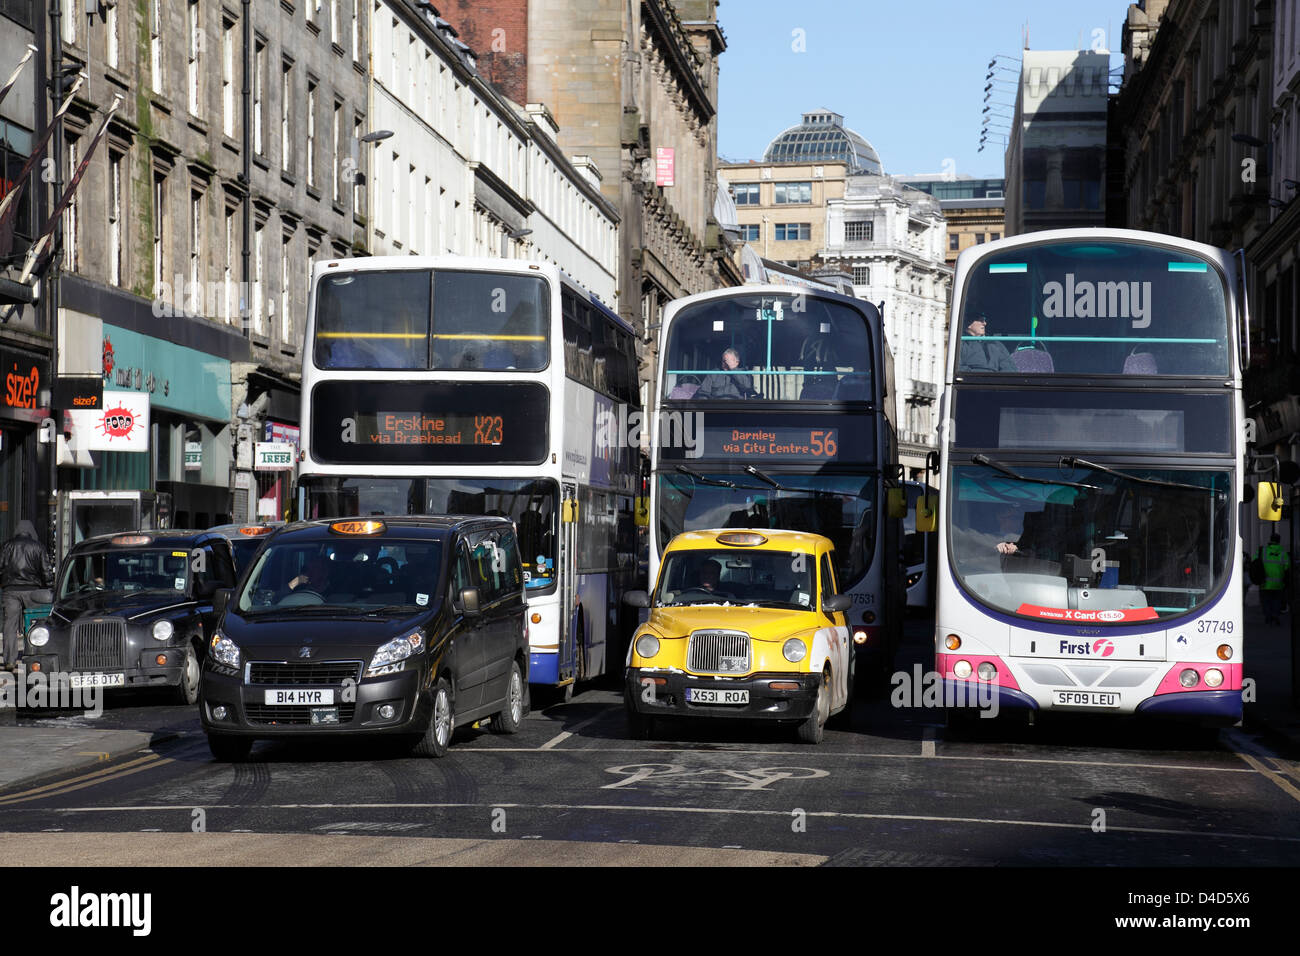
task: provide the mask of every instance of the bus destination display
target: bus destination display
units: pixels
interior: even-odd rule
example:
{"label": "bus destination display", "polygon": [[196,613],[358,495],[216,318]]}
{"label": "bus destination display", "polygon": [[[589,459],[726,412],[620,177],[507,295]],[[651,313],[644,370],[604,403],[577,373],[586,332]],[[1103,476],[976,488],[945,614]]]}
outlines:
{"label": "bus destination display", "polygon": [[771,460],[810,457],[817,460],[835,460],[838,455],[838,429],[832,428],[813,429],[803,428],[732,428],[720,441],[720,451],[726,455],[752,456]]}
{"label": "bus destination display", "polygon": [[312,446],[317,460],[332,463],[413,464],[466,463],[536,464],[547,458],[549,403],[546,387],[536,383],[429,382],[390,382],[377,389],[374,382],[337,380],[322,383],[313,390]]}
{"label": "bus destination display", "polygon": [[731,461],[821,464],[834,463],[870,463],[872,459],[873,424],[869,415],[843,413],[832,416],[794,412],[754,413],[706,410],[685,413],[678,422],[670,416],[659,423],[660,454],[663,459],[675,461],[701,459]]}

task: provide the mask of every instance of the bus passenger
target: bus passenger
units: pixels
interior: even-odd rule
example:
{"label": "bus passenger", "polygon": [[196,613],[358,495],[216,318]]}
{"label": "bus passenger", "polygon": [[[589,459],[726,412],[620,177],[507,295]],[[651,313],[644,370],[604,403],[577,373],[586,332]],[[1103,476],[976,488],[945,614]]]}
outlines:
{"label": "bus passenger", "polygon": [[[964,337],[961,343],[961,362],[960,369],[966,371],[1013,372],[1017,369],[1006,347],[1001,342],[983,342]],[[987,333],[987,317],[981,312],[975,312],[968,321],[966,328],[966,334],[977,339],[985,337]]]}
{"label": "bus passenger", "polygon": [[694,396],[700,398],[746,399],[759,397],[759,393],[754,389],[751,374],[736,371],[741,364],[739,354],[735,348],[727,348],[722,354],[722,368],[720,372],[707,375]]}

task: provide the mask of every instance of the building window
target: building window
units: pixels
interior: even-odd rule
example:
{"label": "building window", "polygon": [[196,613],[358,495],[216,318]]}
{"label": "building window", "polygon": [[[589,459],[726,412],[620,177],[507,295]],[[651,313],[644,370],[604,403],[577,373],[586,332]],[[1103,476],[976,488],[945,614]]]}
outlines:
{"label": "building window", "polygon": [[360,61],[360,35],[361,13],[361,0],[353,0],[352,5],[351,34],[351,41],[352,57],[354,61]]}
{"label": "building window", "polygon": [[845,221],[845,242],[860,242],[873,240],[873,221],[868,220],[864,221]]}
{"label": "building window", "polygon": [[760,202],[760,184],[739,184],[734,187],[735,201],[738,206],[743,205],[758,205]]}
{"label": "building window", "polygon": [[805,204],[811,202],[811,182],[790,182],[788,183],[775,183],[775,204]]}
{"label": "building window", "polygon": [[[64,269],[73,272],[77,271],[79,264],[80,238],[79,231],[79,219],[80,205],[77,192],[74,192],[70,201],[64,212],[63,223]],[[67,170],[64,183],[70,182],[74,176],[80,159],[81,144],[79,140],[70,136],[67,139]]]}
{"label": "building window", "polygon": [[852,266],[853,285],[866,285],[870,283],[870,268],[867,266]]}
{"label": "building window", "polygon": [[976,245],[981,244],[985,242],[986,238],[985,233],[974,233],[974,241]]}
{"label": "building window", "polygon": [[[332,43],[338,45],[340,36],[339,25],[339,10],[338,6],[339,0],[329,0],[330,37]],[[309,4],[312,0],[308,0]]]}
{"label": "building window", "polygon": [[152,251],[153,267],[153,280],[154,296],[159,295],[165,279],[164,251],[165,247],[165,225],[166,221],[165,198],[166,175],[165,171],[155,168],[152,174],[152,207],[151,211],[153,224]]}
{"label": "building window", "polygon": [[109,203],[108,207],[109,229],[109,275],[111,283],[116,286],[121,286],[123,282],[123,265],[122,258],[124,246],[123,197],[123,175],[124,153],[110,149],[109,154]]}
{"label": "building window", "polygon": [[187,5],[188,45],[187,55],[188,63],[188,78],[189,112],[194,115],[200,115],[201,109],[200,87],[201,69],[201,52],[203,44],[202,25],[198,0],[189,0]]}
{"label": "building window", "polygon": [[226,136],[233,138],[236,130],[235,81],[235,40],[236,24],[232,21],[223,17],[222,26],[222,93],[223,131]]}
{"label": "building window", "polygon": [[761,226],[758,224],[742,224],[740,227],[741,239],[745,241],[758,241],[761,237]]}
{"label": "building window", "polygon": [[990,240],[995,241],[1000,240],[1001,236],[1000,232],[994,232],[990,234]]}
{"label": "building window", "polygon": [[315,166],[316,153],[315,149],[316,127],[316,103],[317,83],[309,79],[307,85],[307,98],[306,102],[307,114],[306,147],[306,180],[309,187],[316,187]]}
{"label": "building window", "polygon": [[332,191],[332,198],[335,203],[341,202],[342,190],[341,180],[342,144],[341,140],[343,121],[343,106],[341,102],[335,101],[332,114],[331,125],[332,158],[331,163]]}
{"label": "building window", "polygon": [[227,204],[225,211],[224,222],[223,289],[223,303],[222,316],[227,323],[234,323],[240,314],[236,281],[236,268],[239,256],[238,239],[238,206],[233,204]]}
{"label": "building window", "polygon": [[118,31],[118,12],[115,5],[105,8],[106,52],[106,63],[110,68],[118,69],[120,60],[120,49]]}
{"label": "building window", "polygon": [[960,247],[960,235],[955,233],[949,235],[949,251],[958,251]]}
{"label": "building window", "polygon": [[293,325],[291,311],[291,268],[290,270],[292,234],[286,231],[282,233],[280,255],[280,309],[282,342],[286,345],[293,346]]}
{"label": "building window", "polygon": [[78,17],[82,15],[79,9],[81,5],[77,0],[61,0],[60,5],[62,28],[62,39],[65,44],[76,44],[76,29]]}
{"label": "building window", "polygon": [[266,65],[266,43],[261,40],[255,40],[252,98],[253,119],[252,128],[254,154],[264,155],[265,150],[264,127],[264,93]]}
{"label": "building window", "polygon": [[264,337],[267,333],[264,320],[264,223],[258,222],[254,226],[252,265],[252,287],[251,291],[252,325],[254,333]]}
{"label": "building window", "polygon": [[[190,200],[190,238],[190,249],[188,277],[192,296],[199,296],[203,278],[202,271],[202,253],[204,224],[203,215],[204,193],[199,190],[192,190]],[[198,312],[202,306],[195,306],[192,311]]]}
{"label": "building window", "polygon": [[387,225],[390,240],[400,246],[400,242],[397,238],[397,227],[400,220],[400,199],[398,186],[400,173],[402,165],[400,156],[395,150],[392,154],[392,159],[389,190],[391,199],[390,216]]}
{"label": "building window", "polygon": [[163,88],[162,51],[162,32],[161,9],[162,0],[150,0],[150,53],[151,87],[154,92],[161,93]]}
{"label": "building window", "polygon": [[776,241],[811,240],[811,223],[776,223],[775,228],[775,233],[774,237]]}
{"label": "building window", "polygon": [[282,169],[286,172],[292,172],[291,113],[293,82],[292,72],[293,66],[291,61],[286,60],[282,62],[281,85],[281,121],[280,125],[281,143]]}
{"label": "building window", "polygon": [[304,0],[304,8],[306,23],[313,25],[317,25],[317,21],[319,17],[322,6],[322,0]]}
{"label": "building window", "polygon": [[363,134],[364,116],[354,112],[352,148],[358,150],[355,161],[355,165],[351,167],[352,182],[353,212],[358,215],[364,214],[365,176],[363,170],[369,156],[370,148],[365,144],[360,144],[360,138]]}

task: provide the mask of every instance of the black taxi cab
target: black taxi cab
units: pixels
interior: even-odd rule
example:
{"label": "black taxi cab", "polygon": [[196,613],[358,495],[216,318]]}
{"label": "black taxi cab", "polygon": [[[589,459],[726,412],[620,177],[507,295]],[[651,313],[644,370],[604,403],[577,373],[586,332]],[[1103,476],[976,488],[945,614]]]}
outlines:
{"label": "black taxi cab", "polygon": [[260,546],[279,528],[285,525],[285,521],[267,521],[254,524],[235,523],[211,527],[208,531],[225,536],[229,542],[233,553],[237,572],[242,572],[250,563]]}
{"label": "black taxi cab", "polygon": [[30,672],[67,673],[70,687],[119,689],[171,688],[178,703],[193,704],[197,700],[201,661],[215,624],[214,595],[236,581],[230,543],[221,535],[197,531],[158,530],[96,536],[75,544],[61,564],[50,615],[29,629],[24,667]]}
{"label": "black taxi cab", "polygon": [[235,589],[217,596],[225,610],[210,641],[201,683],[200,719],[214,757],[232,762],[247,758],[254,740],[342,735],[375,735],[405,739],[418,754],[440,757],[447,753],[455,726],[488,719],[494,733],[516,733],[527,712],[528,639],[522,567],[513,523],[500,517],[402,516],[398,517],[302,521],[279,529],[263,543]]}

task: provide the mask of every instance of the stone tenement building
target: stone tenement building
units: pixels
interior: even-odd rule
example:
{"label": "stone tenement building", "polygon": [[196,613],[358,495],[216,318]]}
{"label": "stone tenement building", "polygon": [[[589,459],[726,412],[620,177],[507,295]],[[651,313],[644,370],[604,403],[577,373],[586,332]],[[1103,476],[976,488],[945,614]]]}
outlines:
{"label": "stone tenement building", "polygon": [[[589,155],[602,175],[601,188],[620,213],[619,311],[647,335],[658,324],[664,306],[674,298],[741,281],[713,212],[716,185],[718,56],[726,47],[716,19],[717,0],[450,0],[441,7],[482,60],[482,70],[515,102],[546,104],[560,126],[557,141],[567,155]],[[652,382],[653,342],[642,361],[642,381]]]}
{"label": "stone tenement building", "polygon": [[155,489],[173,494],[173,523],[194,527],[254,515],[258,499],[276,515],[287,505],[287,472],[253,472],[251,445],[274,433],[292,438],[298,419],[297,383],[312,258],[351,255],[363,221],[347,176],[348,138],[365,127],[366,24],[352,19],[365,5],[304,3],[221,4],[210,0],[144,0],[108,7],[106,20],[82,16],[82,4],[64,4],[63,58],[82,65],[89,77],[66,121],[65,163],[71,172],[115,96],[123,100],[64,221],[60,371],[102,374],[105,388],[149,392],[152,417],[149,453],[98,451],[95,469],[60,469],[63,488]]}

